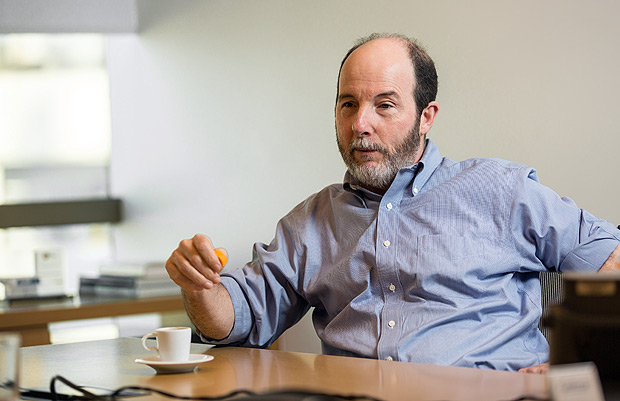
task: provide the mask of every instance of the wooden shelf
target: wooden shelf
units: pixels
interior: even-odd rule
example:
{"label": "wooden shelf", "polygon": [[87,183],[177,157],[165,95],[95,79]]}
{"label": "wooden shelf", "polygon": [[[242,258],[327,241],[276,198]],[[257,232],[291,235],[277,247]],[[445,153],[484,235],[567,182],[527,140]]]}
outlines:
{"label": "wooden shelf", "polygon": [[0,333],[6,331],[19,332],[22,336],[22,346],[49,344],[50,340],[48,324],[54,322],[76,320],[150,313],[177,312],[184,311],[184,304],[181,295],[163,297],[128,298],[100,297],[76,297],[60,301],[48,300],[40,300],[18,301],[0,304]]}
{"label": "wooden shelf", "polygon": [[6,204],[0,205],[0,228],[42,226],[97,223],[108,222],[117,222],[121,221],[121,209],[122,203],[120,199],[115,199],[108,198],[104,199],[96,199],[50,202],[14,204]]}

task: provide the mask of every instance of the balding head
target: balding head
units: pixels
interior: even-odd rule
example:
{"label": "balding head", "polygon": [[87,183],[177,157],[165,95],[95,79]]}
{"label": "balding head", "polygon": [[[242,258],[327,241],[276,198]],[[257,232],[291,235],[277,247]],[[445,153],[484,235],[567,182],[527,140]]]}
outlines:
{"label": "balding head", "polygon": [[[436,99],[438,87],[438,80],[436,70],[433,61],[421,45],[415,40],[399,34],[379,34],[375,33],[363,38],[359,39],[356,43],[346,54],[342,61],[338,75],[337,98],[340,92],[340,81],[343,67],[351,55],[362,46],[372,45],[372,49],[377,51],[377,57],[381,57],[387,51],[396,51],[400,48],[404,49],[409,58],[412,67],[413,87],[413,94],[417,107],[418,117],[430,102]],[[396,45],[397,47],[390,46],[390,43]]]}
{"label": "balding head", "polygon": [[[434,99],[436,92],[436,76],[432,61],[411,41],[399,36],[373,36],[363,40],[348,52],[340,67],[335,113],[337,141],[340,152],[354,182],[378,193],[384,193],[391,184],[398,171],[419,161],[423,153],[426,134],[431,127],[439,106]],[[426,85],[424,76],[430,78],[431,85]]]}

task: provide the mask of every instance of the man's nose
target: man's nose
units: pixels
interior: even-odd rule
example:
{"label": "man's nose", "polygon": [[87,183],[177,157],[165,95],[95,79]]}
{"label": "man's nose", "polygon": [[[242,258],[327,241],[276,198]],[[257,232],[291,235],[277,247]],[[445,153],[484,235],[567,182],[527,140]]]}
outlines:
{"label": "man's nose", "polygon": [[367,109],[359,108],[352,123],[352,129],[354,134],[358,136],[369,135],[373,128],[373,120],[371,111]]}

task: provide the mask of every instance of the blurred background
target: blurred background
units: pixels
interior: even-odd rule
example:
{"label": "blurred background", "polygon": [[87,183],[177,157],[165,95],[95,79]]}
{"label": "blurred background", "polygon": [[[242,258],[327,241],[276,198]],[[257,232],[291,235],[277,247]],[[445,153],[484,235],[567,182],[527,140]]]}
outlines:
{"label": "blurred background", "polygon": [[[578,1],[488,0],[458,1],[280,0],[116,0],[107,2],[56,0],[0,0],[0,204],[106,197],[120,198],[124,205],[122,222],[33,228],[25,227],[0,229],[0,277],[22,277],[33,273],[35,251],[52,250],[62,256],[68,291],[76,291],[80,275],[96,274],[101,263],[165,261],[180,240],[201,233],[209,235],[216,246],[226,248],[230,256],[228,269],[240,268],[250,259],[253,242],[270,242],[277,220],[312,193],[343,178],[345,169],[336,148],[333,113],[337,73],[342,56],[357,38],[373,32],[396,32],[418,38],[435,60],[439,78],[440,113],[429,135],[445,156],[456,159],[493,155],[536,167],[541,181],[597,216],[620,225],[618,149],[620,42],[620,3],[610,0]],[[321,352],[308,317],[283,337],[281,349]],[[154,317],[144,316],[141,327],[162,323]],[[123,324],[113,321],[110,335],[118,335]]]}

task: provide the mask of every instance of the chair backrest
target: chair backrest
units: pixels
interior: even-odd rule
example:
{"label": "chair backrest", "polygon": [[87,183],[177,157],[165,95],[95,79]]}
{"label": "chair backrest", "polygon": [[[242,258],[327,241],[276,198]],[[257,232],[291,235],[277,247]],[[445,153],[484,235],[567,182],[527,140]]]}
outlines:
{"label": "chair backrest", "polygon": [[550,312],[551,306],[559,303],[562,301],[563,293],[563,285],[561,273],[553,272],[541,272],[539,276],[541,284],[541,300],[543,312],[541,320],[539,323],[539,328],[545,337],[549,342],[549,328],[543,326],[543,321]]}

